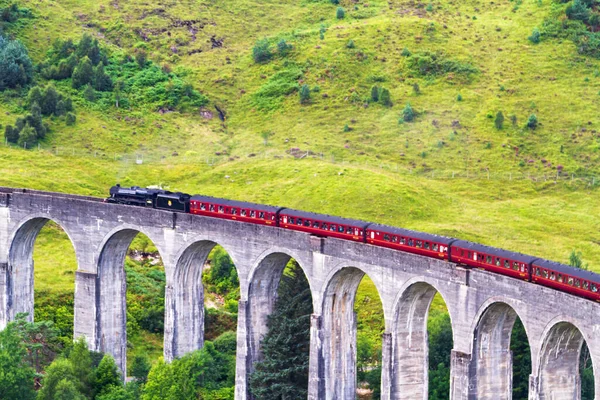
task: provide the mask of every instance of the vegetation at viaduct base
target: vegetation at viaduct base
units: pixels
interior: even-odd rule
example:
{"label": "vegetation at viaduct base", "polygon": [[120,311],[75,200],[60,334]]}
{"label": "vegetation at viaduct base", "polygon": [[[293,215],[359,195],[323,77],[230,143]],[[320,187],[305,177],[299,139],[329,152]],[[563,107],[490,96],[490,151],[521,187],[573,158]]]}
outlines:
{"label": "vegetation at viaduct base", "polygon": [[[211,2],[200,0],[169,2],[62,0],[58,2],[0,0],[0,185],[104,196],[112,184],[161,185],[176,190],[286,206],[368,220],[466,239],[566,262],[583,264],[600,272],[600,204],[597,200],[600,177],[600,128],[597,110],[600,100],[599,5],[587,0],[416,1],[346,0],[262,1],[261,8],[251,1]],[[64,233],[50,223],[35,242],[35,325],[20,320],[0,334],[0,340],[11,351],[0,353],[0,369],[14,368],[14,381],[0,381],[0,398],[31,398],[35,397],[119,399],[182,398],[226,399],[232,397],[238,288],[234,265],[222,249],[215,249],[202,276],[206,291],[206,347],[169,365],[157,360],[162,354],[165,279],[159,255],[150,241],[140,236],[132,244],[126,261],[130,374],[136,379],[123,388],[109,358],[85,351],[81,343],[72,344],[75,257]],[[355,304],[358,317],[358,373],[365,396],[377,397],[383,318],[377,290],[367,278],[361,283]],[[436,296],[429,314],[430,398],[447,398],[451,329],[443,301]],[[513,330],[514,398],[526,398],[529,367],[523,329],[518,322]],[[45,355],[34,363],[19,356],[28,350],[27,332],[41,331],[45,341],[34,346]],[[593,398],[591,363],[584,348],[581,367],[584,398]]]}

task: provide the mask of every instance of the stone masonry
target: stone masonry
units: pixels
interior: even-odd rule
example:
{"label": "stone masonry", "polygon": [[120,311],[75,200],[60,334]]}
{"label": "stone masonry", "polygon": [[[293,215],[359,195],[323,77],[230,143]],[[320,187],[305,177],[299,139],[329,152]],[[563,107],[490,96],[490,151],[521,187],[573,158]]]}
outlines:
{"label": "stone masonry", "polygon": [[123,371],[126,364],[126,314],[124,258],[131,241],[140,232],[148,236],[158,248],[165,266],[166,280],[164,355],[168,361],[203,346],[204,307],[201,269],[211,249],[218,244],[228,252],[236,266],[240,280],[241,298],[239,305],[237,339],[236,400],[252,399],[248,389],[248,377],[254,362],[260,359],[260,339],[266,332],[266,320],[273,308],[282,271],[291,256],[300,264],[311,286],[314,312],[311,319],[309,399],[322,400],[354,399],[356,387],[356,317],[352,309],[357,287],[365,273],[373,280],[379,292],[385,317],[383,344],[382,399],[427,399],[428,346],[426,325],[429,307],[435,294],[440,293],[447,305],[452,323],[454,346],[451,356],[451,399],[510,399],[512,384],[510,336],[517,315],[524,324],[531,349],[530,399],[580,399],[578,361],[583,341],[587,341],[595,367],[595,384],[600,392],[600,304],[526,282],[478,270],[468,270],[447,262],[355,242],[313,236],[283,229],[137,207],[103,203],[101,199],[20,189],[0,188],[0,330],[19,312],[33,313],[33,244],[40,230],[49,219],[64,228],[75,249],[78,267],[75,277],[75,337],[85,337],[90,348],[112,354]]}

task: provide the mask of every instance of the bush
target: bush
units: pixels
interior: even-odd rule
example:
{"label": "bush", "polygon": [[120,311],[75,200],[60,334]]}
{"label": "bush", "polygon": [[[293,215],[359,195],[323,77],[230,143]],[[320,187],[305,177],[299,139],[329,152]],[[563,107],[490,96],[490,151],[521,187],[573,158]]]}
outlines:
{"label": "bush", "polygon": [[96,95],[94,90],[92,86],[88,83],[84,91],[84,98],[88,101],[90,102],[94,102],[96,99]]}
{"label": "bush", "polygon": [[330,0],[330,3],[336,5],[340,4],[339,3],[339,0]]}
{"label": "bush", "polygon": [[76,115],[70,112],[66,114],[66,124],[69,126],[71,126],[75,124],[76,122]]}
{"label": "bush", "polygon": [[18,86],[24,86],[31,82],[33,75],[33,66],[28,54],[27,49],[18,41],[14,41],[4,38],[0,31],[0,91],[10,88],[14,88]]}
{"label": "bush", "polygon": [[338,7],[336,11],[336,18],[339,19],[344,19],[345,15],[345,11],[343,7]]}
{"label": "bush", "polygon": [[502,112],[500,111],[496,114],[495,123],[495,128],[499,130],[503,128],[504,117]]}
{"label": "bush", "polygon": [[138,49],[135,54],[135,59],[137,64],[140,69],[144,69],[146,65],[147,61],[147,55],[146,51],[142,49]]}
{"label": "bush", "polygon": [[534,27],[532,34],[528,38],[532,43],[537,44],[540,42],[541,36],[539,29],[536,27],[535,29]]}
{"label": "bush", "polygon": [[380,92],[379,93],[379,100],[383,105],[388,107],[392,106],[391,96],[389,90],[386,88],[381,88]]}
{"label": "bush", "polygon": [[463,98],[461,94],[459,93],[457,96],[457,101],[459,101],[459,102],[463,100]]}
{"label": "bush", "polygon": [[415,117],[415,113],[410,104],[408,102],[403,110],[402,117],[403,121],[408,122],[409,122],[413,121]]}
{"label": "bush", "polygon": [[380,90],[378,86],[373,86],[371,89],[371,98],[374,102],[378,102],[379,100],[379,92]]}
{"label": "bush", "polygon": [[292,50],[293,46],[289,44],[283,39],[282,39],[277,43],[277,47],[279,55],[283,57],[287,56],[291,50]]}
{"label": "bush", "polygon": [[258,40],[253,48],[253,58],[255,63],[263,63],[269,61],[273,55],[271,51],[269,43],[267,39]]}
{"label": "bush", "polygon": [[11,126],[12,125],[7,125],[5,128],[4,137],[5,135],[5,140],[10,143],[17,143],[19,136],[19,131]]}
{"label": "bush", "polygon": [[409,50],[408,48],[404,47],[401,53],[401,56],[406,57],[410,57],[412,54]]}
{"label": "bush", "polygon": [[566,14],[569,19],[583,21],[581,22],[587,23],[590,17],[590,11],[587,4],[586,5],[585,0],[573,0],[573,3],[566,8]]}
{"label": "bush", "polygon": [[538,120],[535,114],[531,114],[529,118],[528,119],[526,126],[531,129],[533,129],[537,128],[538,124]]}
{"label": "bush", "polygon": [[346,47],[346,48],[350,49],[354,49],[355,48],[355,44],[353,40],[351,39],[347,42]]}
{"label": "bush", "polygon": [[299,92],[300,103],[303,104],[307,104],[309,101],[310,103],[310,89],[308,85],[306,84],[304,84],[301,88]]}
{"label": "bush", "polygon": [[469,75],[479,72],[477,68],[468,63],[450,59],[448,59],[443,53],[423,52],[409,56],[408,66],[417,73],[424,76],[436,76],[449,73]]}
{"label": "bush", "polygon": [[78,89],[87,84],[93,83],[94,69],[90,60],[87,56],[80,60],[77,66],[74,70],[72,76],[72,84],[73,88]]}

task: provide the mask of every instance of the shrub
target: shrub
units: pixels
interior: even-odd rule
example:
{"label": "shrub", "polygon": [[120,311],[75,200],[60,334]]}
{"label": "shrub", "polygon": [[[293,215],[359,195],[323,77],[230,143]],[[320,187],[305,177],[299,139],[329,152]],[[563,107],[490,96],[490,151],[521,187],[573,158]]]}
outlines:
{"label": "shrub", "polygon": [[413,87],[413,91],[416,95],[420,94],[420,85],[419,87],[418,83],[414,83],[412,87]]}
{"label": "shrub", "polygon": [[411,103],[407,103],[404,109],[403,108],[402,117],[403,121],[408,122],[409,122],[413,121],[415,117],[415,113],[410,104]]}
{"label": "shrub", "polygon": [[583,21],[581,22],[587,23],[590,17],[590,11],[587,4],[586,5],[585,0],[573,0],[573,3],[566,8],[566,14],[569,19]]}
{"label": "shrub", "polygon": [[381,88],[381,89],[379,93],[379,100],[381,104],[388,107],[392,106],[392,104],[390,92],[387,88]]}
{"label": "shrub", "polygon": [[12,41],[4,38],[0,32],[0,91],[10,88],[14,88],[18,86],[25,86],[32,80],[33,74],[33,66],[28,54],[27,49],[18,41]]}
{"label": "shrub", "polygon": [[137,64],[140,69],[144,69],[146,65],[147,61],[147,55],[146,51],[142,49],[138,49],[135,54],[135,59]]}
{"label": "shrub", "polygon": [[459,102],[463,100],[463,98],[461,94],[459,93],[457,96],[457,101],[459,101]]}
{"label": "shrub", "polygon": [[19,136],[19,132],[15,127],[14,129],[11,125],[7,125],[5,128],[5,132],[4,133],[6,141],[10,143],[17,143]]}
{"label": "shrub", "polygon": [[500,110],[496,115],[495,121],[494,121],[496,129],[500,130],[503,126],[504,118],[503,114]]}
{"label": "shrub", "polygon": [[374,102],[378,102],[379,100],[379,94],[380,88],[376,85],[371,88],[371,98]]}
{"label": "shrub", "polygon": [[253,58],[255,63],[263,63],[268,61],[272,58],[272,54],[269,43],[267,39],[258,40],[253,48]]}
{"label": "shrub", "polygon": [[58,100],[54,114],[54,115],[58,117],[65,115],[66,111],[66,109],[65,102],[62,100]]}
{"label": "shrub", "polygon": [[280,56],[284,57],[288,55],[291,50],[292,50],[293,46],[289,44],[283,39],[281,39],[277,44],[278,52]]}
{"label": "shrub", "polygon": [[538,120],[535,114],[531,114],[529,118],[528,119],[527,124],[526,124],[528,128],[533,129],[535,129],[538,125]]}
{"label": "shrub", "polygon": [[282,70],[276,73],[262,86],[252,95],[252,104],[258,108],[264,110],[271,110],[277,108],[281,103],[282,99],[286,96],[291,94],[298,90],[298,85],[297,81],[302,75],[302,71],[296,68],[292,68],[290,69]]}
{"label": "shrub", "polygon": [[94,72],[92,64],[89,58],[87,56],[80,60],[77,66],[74,70],[72,76],[72,84],[73,88],[78,89],[87,84],[92,83],[93,79]]}
{"label": "shrub", "polygon": [[20,131],[17,143],[20,146],[26,148],[31,148],[37,144],[38,137],[37,133],[34,128],[27,123],[24,128]]}
{"label": "shrub", "polygon": [[93,88],[90,84],[87,84],[85,89],[84,92],[84,97],[87,101],[92,102],[93,102],[96,100],[96,96],[95,92]]}
{"label": "shrub", "polygon": [[303,104],[310,102],[310,89],[308,85],[307,84],[303,84],[299,92],[300,103]]}
{"label": "shrub", "polygon": [[408,48],[404,47],[401,53],[401,56],[406,57],[410,57],[412,54],[409,50]]}
{"label": "shrub", "polygon": [[479,72],[477,68],[468,63],[450,59],[441,53],[425,52],[411,55],[408,61],[408,66],[413,70],[423,76],[436,76],[451,73],[468,75]]}
{"label": "shrub", "polygon": [[103,64],[99,63],[94,69],[94,73],[93,78],[94,88],[99,91],[111,91],[113,86],[111,78],[105,73]]}
{"label": "shrub", "polygon": [[330,0],[330,3],[336,5],[340,4],[339,3],[339,0]]}
{"label": "shrub", "polygon": [[541,35],[539,30],[536,26],[536,28],[534,28],[532,34],[528,38],[532,43],[537,44],[541,41],[540,40]]}
{"label": "shrub", "polygon": [[66,114],[66,123],[69,127],[70,126],[74,125],[76,121],[76,115],[70,112]]}
{"label": "shrub", "polygon": [[338,7],[336,11],[336,18],[339,19],[344,19],[345,15],[345,11],[343,7]]}
{"label": "shrub", "polygon": [[354,49],[355,48],[355,44],[353,40],[351,39],[347,42],[346,47],[346,48],[350,49]]}

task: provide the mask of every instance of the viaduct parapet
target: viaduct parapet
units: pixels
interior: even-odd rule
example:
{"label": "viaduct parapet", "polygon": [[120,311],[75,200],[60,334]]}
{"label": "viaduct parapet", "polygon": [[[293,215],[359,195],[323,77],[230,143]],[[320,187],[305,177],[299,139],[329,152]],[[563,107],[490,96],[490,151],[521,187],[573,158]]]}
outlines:
{"label": "viaduct parapet", "polygon": [[512,362],[509,339],[517,315],[524,325],[529,341],[532,362],[529,399],[580,399],[579,358],[583,341],[587,342],[595,368],[595,386],[600,392],[600,304],[530,283],[478,270],[467,270],[451,263],[360,243],[315,236],[279,228],[129,206],[108,204],[94,198],[36,191],[0,188],[0,330],[19,312],[33,313],[33,246],[36,236],[47,221],[52,220],[62,227],[72,242],[76,255],[74,336],[85,336],[90,349],[111,353],[123,371],[126,365],[126,286],[124,262],[130,242],[140,232],[148,236],[159,250],[166,272],[164,356],[167,361],[202,347],[204,339],[204,297],[201,276],[202,268],[211,249],[218,244],[228,252],[238,271],[241,293],[238,316],[235,400],[250,399],[247,379],[255,361],[260,360],[260,339],[266,332],[267,317],[273,309],[282,272],[289,259],[294,258],[302,268],[310,284],[314,313],[311,318],[309,399],[354,399],[356,390],[356,318],[353,307],[357,286],[366,273],[377,287],[384,311],[382,399],[428,399],[428,374],[427,314],[434,294],[441,293],[451,317],[454,345],[451,355],[451,399],[510,399],[512,395]]}

